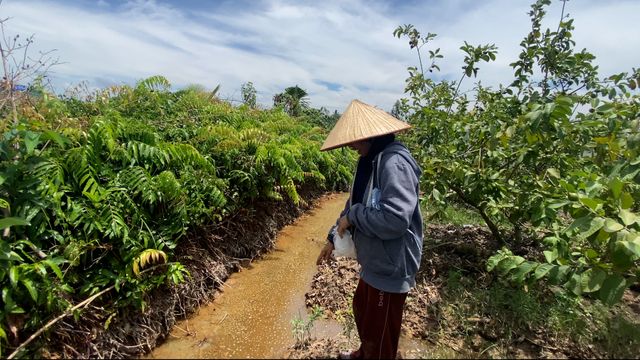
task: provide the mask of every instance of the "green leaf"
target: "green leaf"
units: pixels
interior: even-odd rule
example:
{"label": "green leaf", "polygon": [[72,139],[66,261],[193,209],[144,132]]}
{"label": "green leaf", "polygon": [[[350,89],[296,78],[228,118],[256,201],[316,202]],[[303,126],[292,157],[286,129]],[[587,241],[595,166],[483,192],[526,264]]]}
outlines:
{"label": "green leaf", "polygon": [[432,190],[432,194],[435,200],[439,202],[443,201],[442,200],[442,197],[440,192],[435,188]]}
{"label": "green leaf", "polygon": [[17,306],[11,295],[10,289],[6,287],[2,289],[2,301],[4,304],[4,309],[5,313],[24,313],[25,311],[21,307]]}
{"label": "green leaf", "polygon": [[466,67],[465,69],[465,73],[467,77],[471,77],[473,69],[472,67]]}
{"label": "green leaf", "polygon": [[523,262],[526,260],[522,257],[518,256],[509,256],[502,260],[498,263],[497,268],[502,274],[506,274],[511,270],[515,268]]}
{"label": "green leaf", "polygon": [[599,254],[593,249],[587,249],[584,254],[588,259],[593,260],[599,257]]}
{"label": "green leaf", "polygon": [[576,295],[581,295],[582,293],[581,280],[581,276],[577,274],[573,274],[569,280],[564,286],[567,289]]}
{"label": "green leaf", "polygon": [[14,266],[10,268],[9,273],[9,277],[11,285],[14,287],[17,285],[19,278],[19,268],[16,266]]}
{"label": "green leaf", "polygon": [[48,259],[44,261],[45,265],[46,263],[56,275],[59,279],[63,279],[63,275],[59,267],[52,260]]}
{"label": "green leaf", "polygon": [[545,276],[554,266],[555,265],[547,264],[540,264],[536,269],[534,273],[534,277],[537,281],[538,280]]}
{"label": "green leaf", "polygon": [[45,130],[42,135],[42,140],[47,141],[51,140],[52,141],[53,141],[61,147],[62,147],[66,144],[70,143],[69,139],[58,133],[50,130]]}
{"label": "green leaf", "polygon": [[30,294],[33,300],[37,302],[38,294],[33,282],[29,279],[22,279],[21,282],[23,284]]}
{"label": "green leaf", "polygon": [[599,292],[599,298],[605,305],[612,306],[618,302],[619,302],[627,286],[626,281],[623,277],[617,274],[613,274],[605,279]]}
{"label": "green leaf", "polygon": [[518,283],[522,283],[524,280],[527,274],[533,270],[537,264],[537,263],[529,261],[526,261],[522,263],[516,268],[516,270],[511,277],[511,280],[514,281]]}
{"label": "green leaf", "polygon": [[558,257],[558,251],[555,247],[553,250],[549,251],[548,250],[544,251],[543,252],[544,255],[547,262],[550,263],[557,259]]}
{"label": "green leaf", "polygon": [[634,242],[635,241],[640,241],[640,232],[632,231],[633,232],[629,232],[624,236],[623,240],[628,241]]}
{"label": "green leaf", "polygon": [[636,238],[634,241],[620,241],[620,244],[630,252],[637,258],[640,257],[640,238]]}
{"label": "green leaf", "polygon": [[602,203],[602,201],[595,199],[584,197],[579,199],[580,202],[584,205],[591,209],[591,210],[596,211],[598,210]]}
{"label": "green leaf", "polygon": [[561,283],[566,278],[567,274],[569,271],[569,266],[565,265],[557,266],[559,265],[553,265],[548,274],[548,277],[552,282],[557,283]]}
{"label": "green leaf", "polygon": [[611,237],[611,234],[607,233],[604,229],[601,229],[595,239],[600,245],[603,245],[607,243]]}
{"label": "green leaf", "polygon": [[29,154],[33,153],[33,152],[40,142],[40,134],[29,131],[25,133],[25,136],[24,141],[26,149],[27,154]]}
{"label": "green leaf", "polygon": [[571,201],[562,201],[558,202],[550,203],[548,206],[548,208],[555,209],[559,208],[571,203]]}
{"label": "green leaf", "polygon": [[37,272],[38,273],[43,277],[47,275],[46,267],[41,263],[40,262],[38,263],[34,263],[33,266]]}
{"label": "green leaf", "polygon": [[5,261],[23,261],[22,257],[21,257],[15,252],[10,250],[10,249],[7,245],[6,247],[2,247],[0,250],[0,260]]}
{"label": "green leaf", "polygon": [[604,226],[604,230],[609,233],[610,233],[616,232],[621,230],[625,227],[614,220],[610,218],[606,218]]}
{"label": "green leaf", "polygon": [[591,225],[593,218],[591,215],[588,215],[575,219],[571,224],[566,230],[568,232],[574,229],[577,229],[579,233],[586,232],[584,231],[588,230]]}
{"label": "green leaf", "polygon": [[595,217],[590,221],[589,226],[588,228],[580,233],[581,238],[587,238],[589,237],[593,234],[598,231],[603,227],[605,223],[605,219],[601,217]]}
{"label": "green leaf", "polygon": [[504,257],[500,254],[498,254],[490,257],[487,261],[487,271],[490,272],[492,271],[503,258]]}
{"label": "green leaf", "polygon": [[3,229],[13,226],[30,225],[29,221],[25,220],[26,219],[15,217],[9,217],[1,219],[0,220],[0,230]]}
{"label": "green leaf", "polygon": [[610,258],[612,262],[616,267],[620,269],[625,270],[632,266],[633,264],[632,254],[629,251],[628,247],[623,244],[624,241],[616,241],[613,245],[613,249],[610,254]]}
{"label": "green leaf", "polygon": [[616,177],[610,181],[608,185],[611,190],[614,197],[614,199],[618,199],[622,191],[624,183],[618,178]]}
{"label": "green leaf", "polygon": [[556,178],[560,178],[561,177],[559,171],[557,169],[553,168],[548,168],[547,171],[550,175]]}
{"label": "green leaf", "polygon": [[607,275],[604,271],[598,268],[594,268],[588,270],[581,274],[581,291],[587,293],[594,292],[598,291],[601,287]]}
{"label": "green leaf", "polygon": [[628,209],[632,207],[634,203],[634,199],[633,199],[632,195],[626,192],[622,192],[621,196],[620,197],[620,202],[621,208],[626,209]]}
{"label": "green leaf", "polygon": [[640,218],[635,214],[630,211],[625,209],[621,209],[618,214],[619,217],[623,222],[625,226],[628,226],[636,222],[640,221]]}

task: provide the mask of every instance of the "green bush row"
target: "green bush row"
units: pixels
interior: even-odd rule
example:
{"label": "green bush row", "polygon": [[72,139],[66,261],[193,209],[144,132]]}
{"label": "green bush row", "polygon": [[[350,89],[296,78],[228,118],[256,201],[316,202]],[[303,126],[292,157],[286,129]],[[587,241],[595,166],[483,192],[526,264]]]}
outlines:
{"label": "green bush row", "polygon": [[167,79],[157,76],[139,82],[136,87],[120,86],[98,91],[83,98],[73,97],[61,98],[39,91],[20,107],[20,122],[4,130],[0,144],[0,207],[3,211],[0,227],[5,232],[0,241],[0,280],[3,306],[0,310],[0,350],[12,336],[9,329],[24,321],[18,332],[26,334],[39,328],[49,319],[81,301],[110,287],[116,290],[103,295],[102,304],[113,310],[126,306],[145,307],[144,294],[159,284],[182,281],[187,272],[182,265],[172,260],[172,251],[186,234],[205,225],[215,224],[236,211],[262,201],[289,201],[297,204],[301,201],[299,190],[303,186],[313,189],[344,189],[350,181],[353,159],[349,152],[320,153],[319,148],[326,134],[324,130],[287,115],[280,110],[255,110],[244,106],[234,107],[197,88],[171,92]]}

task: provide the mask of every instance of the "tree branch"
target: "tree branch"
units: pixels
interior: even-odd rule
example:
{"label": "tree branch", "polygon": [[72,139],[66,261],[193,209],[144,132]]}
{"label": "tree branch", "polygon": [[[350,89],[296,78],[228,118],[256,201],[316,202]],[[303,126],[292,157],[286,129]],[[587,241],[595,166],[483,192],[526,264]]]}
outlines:
{"label": "tree branch", "polygon": [[116,287],[113,285],[101,291],[81,302],[69,309],[59,316],[51,320],[44,326],[33,334],[24,342],[17,347],[7,358],[9,360],[14,358],[21,351],[41,334],[60,320],[72,314],[76,310],[80,308],[85,307],[99,297]]}
{"label": "tree branch", "polygon": [[482,207],[476,204],[466,197],[466,196],[460,188],[451,184],[447,184],[460,198],[463,202],[477,210],[491,231],[494,236],[498,241],[501,245],[505,245],[504,239],[500,231],[493,221],[489,218]]}

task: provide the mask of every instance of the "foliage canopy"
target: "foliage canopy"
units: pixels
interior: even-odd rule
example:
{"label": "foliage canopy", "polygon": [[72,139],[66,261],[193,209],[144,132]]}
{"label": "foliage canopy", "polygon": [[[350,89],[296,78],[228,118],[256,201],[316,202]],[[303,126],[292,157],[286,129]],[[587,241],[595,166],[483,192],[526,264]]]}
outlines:
{"label": "foliage canopy", "polygon": [[[461,202],[476,210],[505,248],[488,260],[488,268],[517,283],[526,283],[543,279],[552,284],[559,284],[572,293],[593,296],[608,304],[617,303],[626,287],[639,281],[640,237],[640,123],[640,98],[636,89],[640,79],[640,71],[636,69],[600,79],[593,61],[595,57],[584,49],[578,52],[572,39],[573,21],[563,14],[556,30],[541,30],[541,23],[550,0],[540,0],[531,5],[531,32],[520,42],[521,54],[510,66],[515,70],[512,84],[493,89],[476,84],[472,92],[459,94],[462,80],[477,76],[480,62],[495,61],[498,49],[492,44],[473,46],[465,42],[460,48],[465,53],[463,73],[458,81],[435,81],[425,76],[421,49],[437,36],[429,32],[425,37],[411,25],[398,26],[393,35],[406,38],[419,57],[420,68],[410,67],[406,87],[407,96],[395,108],[415,127],[408,139],[425,172],[422,185],[432,209],[442,210],[448,202]],[[531,240],[544,246],[544,258],[527,258],[513,254],[526,241]],[[428,72],[439,71],[438,62],[443,58],[438,49],[428,51]]]}

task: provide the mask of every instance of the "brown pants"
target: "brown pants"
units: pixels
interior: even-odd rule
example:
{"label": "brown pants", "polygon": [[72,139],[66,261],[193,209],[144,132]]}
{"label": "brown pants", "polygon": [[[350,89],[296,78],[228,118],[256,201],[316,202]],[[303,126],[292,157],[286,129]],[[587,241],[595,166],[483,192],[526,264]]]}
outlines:
{"label": "brown pants", "polygon": [[401,327],[403,308],[407,293],[390,293],[378,290],[360,279],[353,300],[353,311],[356,325],[361,342],[360,348],[351,356],[361,359],[395,359],[396,357]]}

